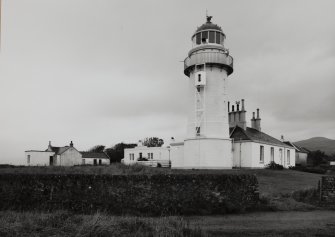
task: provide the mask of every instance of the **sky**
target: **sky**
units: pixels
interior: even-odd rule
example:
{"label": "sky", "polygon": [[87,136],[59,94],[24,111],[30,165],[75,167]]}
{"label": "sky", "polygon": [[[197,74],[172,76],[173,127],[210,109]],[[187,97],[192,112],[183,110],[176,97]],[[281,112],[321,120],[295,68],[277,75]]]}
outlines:
{"label": "sky", "polygon": [[280,0],[243,0],[225,1],[221,0],[189,1],[171,0],[167,1],[147,0],[134,1],[124,0],[2,0],[0,71],[0,163],[21,164],[25,163],[24,150],[45,150],[50,140],[54,146],[68,145],[72,139],[77,150],[85,150],[99,144],[109,147],[121,142],[135,143],[146,137],[156,136],[164,139],[167,145],[171,136],[181,140],[185,137],[187,119],[186,108],[188,79],[183,73],[183,62],[192,46],[191,37],[197,27],[205,23],[206,8],[213,22],[221,26],[227,37],[225,43],[234,59],[234,73],[229,76],[228,93],[231,101],[245,99],[248,127],[253,111],[260,109],[262,131],[278,139],[283,134],[286,140],[296,141],[318,136],[335,139],[335,1]]}

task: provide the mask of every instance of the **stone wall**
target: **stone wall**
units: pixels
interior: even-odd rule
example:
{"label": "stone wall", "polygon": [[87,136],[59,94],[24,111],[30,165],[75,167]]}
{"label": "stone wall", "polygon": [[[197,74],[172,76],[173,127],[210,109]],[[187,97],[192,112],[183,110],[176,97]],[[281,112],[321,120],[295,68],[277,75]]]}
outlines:
{"label": "stone wall", "polygon": [[320,185],[320,203],[322,206],[326,206],[335,208],[335,176],[324,176],[321,178]]}
{"label": "stone wall", "polygon": [[259,202],[258,183],[256,177],[252,175],[194,174],[182,174],[134,175],[86,175],[78,174],[68,175],[64,174],[60,175],[0,174],[0,210],[40,211],[67,210],[79,213],[93,213],[97,211],[103,211],[111,214],[156,215],[220,214],[243,211],[255,207]]}

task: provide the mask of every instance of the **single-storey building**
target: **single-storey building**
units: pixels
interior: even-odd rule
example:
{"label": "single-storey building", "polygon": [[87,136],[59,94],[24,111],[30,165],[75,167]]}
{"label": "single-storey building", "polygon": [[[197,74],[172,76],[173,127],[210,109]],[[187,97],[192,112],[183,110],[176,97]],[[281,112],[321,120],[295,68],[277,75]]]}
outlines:
{"label": "single-storey building", "polygon": [[70,145],[61,147],[52,146],[50,141],[47,150],[29,150],[25,151],[26,162],[28,166],[70,166],[86,164],[99,165],[106,165],[110,164],[109,157],[105,153],[83,152],[78,151],[73,145],[73,142],[71,141]]}

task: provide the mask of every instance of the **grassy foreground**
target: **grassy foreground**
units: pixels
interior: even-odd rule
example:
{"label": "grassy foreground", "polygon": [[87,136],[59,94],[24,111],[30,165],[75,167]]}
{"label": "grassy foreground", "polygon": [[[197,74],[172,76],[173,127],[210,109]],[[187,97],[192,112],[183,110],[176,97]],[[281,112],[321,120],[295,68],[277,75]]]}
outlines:
{"label": "grassy foreground", "polygon": [[26,213],[10,212],[0,212],[0,236],[5,237],[28,236],[100,236],[100,237],[115,236],[119,237],[126,236],[152,236],[181,237],[186,236],[190,237],[215,236],[334,236],[335,230],[335,212],[327,211],[299,212],[280,212],[252,213],[239,215],[217,216],[170,217],[159,217],[155,218],[141,217],[128,217],[108,216],[98,213],[94,215],[87,216],[83,215],[71,215],[65,212],[57,212],[52,214],[36,213]]}

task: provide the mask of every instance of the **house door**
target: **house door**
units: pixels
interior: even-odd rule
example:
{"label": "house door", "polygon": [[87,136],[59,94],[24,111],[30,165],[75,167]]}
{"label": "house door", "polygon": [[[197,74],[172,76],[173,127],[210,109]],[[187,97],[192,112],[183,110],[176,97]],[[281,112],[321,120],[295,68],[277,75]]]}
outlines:
{"label": "house door", "polygon": [[97,159],[94,159],[94,165],[97,165]]}
{"label": "house door", "polygon": [[53,166],[53,156],[50,156],[49,159],[49,165],[52,166]]}
{"label": "house door", "polygon": [[99,159],[99,165],[102,165],[102,161],[103,160]]}

